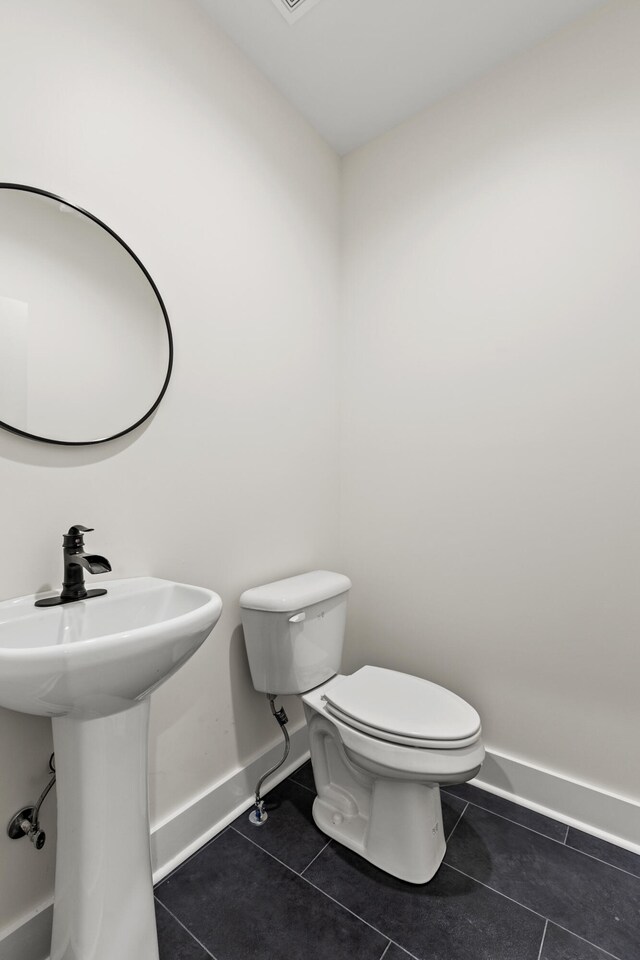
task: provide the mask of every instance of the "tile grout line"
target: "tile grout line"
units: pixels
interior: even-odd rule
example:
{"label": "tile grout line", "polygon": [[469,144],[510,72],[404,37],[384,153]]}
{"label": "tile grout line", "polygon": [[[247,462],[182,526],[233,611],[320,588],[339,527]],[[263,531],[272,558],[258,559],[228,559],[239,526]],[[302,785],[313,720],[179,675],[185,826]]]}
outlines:
{"label": "tile grout line", "polygon": [[[502,814],[497,813],[481,804],[468,799],[467,803],[480,809],[490,814],[536,834],[554,842],[563,845],[564,841],[557,840],[540,831],[512,819]],[[448,794],[448,796],[457,797],[457,799],[463,799],[454,794]],[[553,822],[561,823],[561,821],[555,821]],[[447,792],[445,789],[443,792]],[[545,816],[541,814],[540,816]]]}
{"label": "tile grout line", "polygon": [[174,875],[208,847],[221,837],[229,828],[228,824],[218,833],[213,836],[200,847],[191,854],[182,862],[173,868],[170,872],[154,885],[154,897],[155,895],[155,891],[164,883],[174,877]]}
{"label": "tile grout line", "polygon": [[467,802],[464,807],[449,834],[445,837],[445,842],[448,843],[450,839],[457,827],[461,820],[469,805],[469,802]]}
{"label": "tile grout line", "polygon": [[216,960],[215,956],[211,953],[205,945],[181,922],[163,902],[156,897],[154,897],[155,901],[159,903],[164,910],[187,932],[191,939],[198,943],[211,959],[212,960]]}
{"label": "tile grout line", "polygon": [[564,846],[568,849],[587,857],[588,858],[625,874],[625,875],[640,879],[640,873],[632,873],[632,872],[586,852],[565,842],[564,844],[559,841],[552,841]]}
{"label": "tile grout line", "polygon": [[[504,820],[510,823],[560,845],[565,846],[569,849],[589,858],[633,877],[640,878],[640,874],[635,874],[630,871],[595,856],[566,843],[566,837],[564,841],[556,839],[510,818],[496,812],[473,801],[466,801],[468,805],[476,807],[491,815]],[[449,796],[461,799],[454,794],[446,794]],[[567,829],[567,836],[571,826],[569,825]],[[593,836],[597,839],[600,839],[591,834],[586,835]],[[560,824],[561,821],[554,821]],[[625,850],[624,847],[619,849]],[[605,843],[609,842],[602,840]]]}
{"label": "tile grout line", "polygon": [[498,895],[533,914],[543,920],[547,921],[548,919],[534,909],[523,904],[493,887],[477,879],[466,873],[457,867],[455,867],[448,863],[444,860],[442,865],[447,867],[462,875]]}
{"label": "tile grout line", "polygon": [[392,940],[383,932],[360,916],[312,882],[307,877],[303,877],[285,863],[263,848],[258,845],[255,841],[236,830],[232,827],[231,829],[239,836],[251,844],[278,863],[294,875],[302,880],[322,895],[340,907],[384,938],[395,944],[414,960],[419,960],[404,947]]}
{"label": "tile grout line", "polygon": [[564,840],[564,845],[567,845],[568,838],[570,829],[570,827],[568,824]]}
{"label": "tile grout line", "polygon": [[383,952],[380,957],[379,960],[383,960],[387,953],[391,945],[391,940],[389,940],[383,951]]}
{"label": "tile grout line", "polygon": [[475,878],[443,860],[443,865],[464,876],[503,898],[542,919],[548,924],[549,922],[587,944],[602,952],[613,960],[621,960],[609,952],[604,948],[595,944],[571,930],[562,926],[558,923],[547,918],[532,908],[525,905],[483,882]]}
{"label": "tile grout line", "polygon": [[[302,875],[272,853],[260,845],[250,837],[233,827],[231,827],[232,831],[245,840],[253,845],[296,876],[300,877]],[[303,878],[306,882],[310,882],[306,878]]]}
{"label": "tile grout line", "polygon": [[395,946],[405,954],[413,960],[420,960],[415,955],[411,954],[406,948],[402,946],[394,940],[390,940],[390,946],[393,945]]}
{"label": "tile grout line", "polygon": [[[296,780],[294,778],[291,774],[287,779],[294,783],[298,786],[315,795],[318,793],[313,789],[304,784],[303,784]],[[285,782],[287,781],[282,781]]]}
{"label": "tile grout line", "polygon": [[332,842],[330,838],[322,848],[304,868],[299,875],[302,876],[305,872],[318,858],[330,844]]}
{"label": "tile grout line", "polygon": [[546,919],[541,941],[537,960],[542,960],[542,953],[549,922],[548,918]]}

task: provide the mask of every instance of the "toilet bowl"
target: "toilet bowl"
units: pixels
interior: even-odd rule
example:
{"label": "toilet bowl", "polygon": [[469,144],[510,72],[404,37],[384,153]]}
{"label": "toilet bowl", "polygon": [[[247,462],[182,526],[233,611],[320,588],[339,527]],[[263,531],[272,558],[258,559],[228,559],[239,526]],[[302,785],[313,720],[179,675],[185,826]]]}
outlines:
{"label": "toilet bowl", "polygon": [[348,676],[339,674],[346,619],[346,597],[351,584],[347,577],[326,571],[315,571],[244,591],[240,601],[248,656],[254,687],[268,694],[301,694],[309,731],[310,752],[317,792],[312,814],[319,829],[391,875],[412,883],[424,883],[433,878],[446,850],[439,785],[464,782],[476,776],[484,758],[480,719],[475,709],[451,691],[429,681],[385,668],[366,666]]}
{"label": "toilet bowl", "polygon": [[302,696],[309,730],[311,756],[318,795],[313,808],[314,820],[321,830],[390,874],[413,883],[425,883],[436,873],[445,851],[439,784],[459,783],[476,776],[485,754],[480,739],[480,722],[476,711],[461,699],[433,683],[395,671],[366,666],[348,677],[339,676]]}

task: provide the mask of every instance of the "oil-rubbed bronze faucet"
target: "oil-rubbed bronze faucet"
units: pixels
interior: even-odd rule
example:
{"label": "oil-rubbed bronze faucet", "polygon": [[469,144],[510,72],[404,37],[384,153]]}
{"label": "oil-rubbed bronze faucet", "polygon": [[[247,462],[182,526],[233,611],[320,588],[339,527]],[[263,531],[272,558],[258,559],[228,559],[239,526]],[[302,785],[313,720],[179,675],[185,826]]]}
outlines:
{"label": "oil-rubbed bronze faucet", "polygon": [[40,607],[58,605],[103,595],[107,593],[107,589],[98,589],[86,590],[84,580],[84,569],[93,574],[99,574],[112,571],[111,565],[105,557],[95,554],[88,554],[84,552],[84,533],[94,530],[78,524],[70,527],[68,534],[63,535],[63,552],[64,574],[61,594],[57,596],[36,600],[35,605]]}

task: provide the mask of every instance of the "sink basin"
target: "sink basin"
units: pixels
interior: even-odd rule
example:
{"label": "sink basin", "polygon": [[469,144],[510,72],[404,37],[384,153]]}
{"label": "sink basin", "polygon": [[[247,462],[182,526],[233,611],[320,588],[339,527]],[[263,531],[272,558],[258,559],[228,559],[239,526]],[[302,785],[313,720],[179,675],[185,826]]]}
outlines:
{"label": "sink basin", "polygon": [[58,812],[58,834],[51,960],[158,960],[149,841],[147,773],[149,694],[182,666],[204,641],[221,615],[222,603],[219,595],[203,588],[147,577],[104,582],[108,594],[59,606],[35,608],[36,595],[0,602],[0,706],[26,713],[51,717],[56,761]]}
{"label": "sink basin", "polygon": [[0,602],[0,706],[35,715],[51,716],[98,717],[120,712],[145,697],[178,669],[204,641],[220,616],[222,603],[218,595],[206,589],[154,578],[146,577],[107,582],[107,595],[56,607],[36,608],[33,603],[41,595]]}

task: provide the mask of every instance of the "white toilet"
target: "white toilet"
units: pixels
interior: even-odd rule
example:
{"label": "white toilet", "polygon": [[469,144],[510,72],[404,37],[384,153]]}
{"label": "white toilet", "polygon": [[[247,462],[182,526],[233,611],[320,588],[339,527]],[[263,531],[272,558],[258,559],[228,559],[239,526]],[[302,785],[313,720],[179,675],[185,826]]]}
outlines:
{"label": "white toilet", "polygon": [[352,583],[346,576],[326,571],[315,571],[246,590],[240,598],[243,627],[253,683],[257,690],[270,694],[302,694],[309,731],[311,758],[318,795],[313,804],[314,821],[323,832],[389,873],[411,883],[423,883],[434,877],[445,852],[439,784],[461,783],[477,775],[485,755],[478,713],[457,695],[429,681],[387,669],[367,665],[349,676],[339,675],[345,631],[347,596]]}

